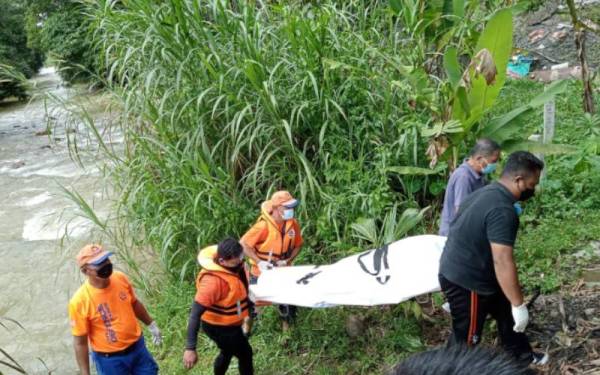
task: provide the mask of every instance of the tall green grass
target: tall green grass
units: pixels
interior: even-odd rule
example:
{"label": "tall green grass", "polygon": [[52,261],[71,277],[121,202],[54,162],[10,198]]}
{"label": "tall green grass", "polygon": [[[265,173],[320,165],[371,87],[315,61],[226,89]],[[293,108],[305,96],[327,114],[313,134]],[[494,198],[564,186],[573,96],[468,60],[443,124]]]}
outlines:
{"label": "tall green grass", "polygon": [[119,2],[100,1],[90,8],[96,38],[105,58],[108,85],[123,105],[122,123],[127,145],[123,163],[119,163],[117,190],[122,193],[120,207],[134,233],[149,242],[159,253],[162,262],[171,273],[183,276],[192,274],[196,250],[227,235],[242,235],[257,217],[259,204],[275,190],[288,189],[301,198],[300,218],[309,249],[301,254],[303,261],[324,261],[347,254],[362,242],[354,237],[351,225],[362,219],[375,219],[378,226],[388,211],[418,206],[431,196],[429,186],[437,177],[400,177],[388,175],[389,167],[400,165],[424,165],[425,142],[419,135],[419,128],[429,121],[427,111],[411,104],[411,88],[401,83],[414,56],[407,44],[409,39],[386,1],[324,1],[320,3],[255,1],[192,1],[174,0],[156,3],[143,0]]}
{"label": "tall green grass", "polygon": [[[150,308],[166,335],[166,345],[155,351],[164,373],[186,373],[180,366],[187,310],[193,295],[191,277],[196,271],[195,258],[198,248],[214,243],[226,235],[240,235],[257,219],[259,203],[277,189],[286,188],[303,199],[299,213],[306,244],[298,260],[303,263],[325,263],[409,233],[435,230],[435,207],[428,211],[417,208],[438,204],[445,185],[444,177],[434,174],[428,176],[394,175],[397,166],[427,166],[425,152],[428,142],[419,134],[447,104],[433,89],[440,80],[419,67],[440,58],[436,48],[415,37],[424,21],[417,19],[418,7],[399,15],[391,11],[387,1],[197,1],[173,0],[154,2],[145,0],[109,1],[90,2],[89,11],[98,48],[103,54],[106,87],[122,107],[121,124],[126,140],[124,153],[113,154],[115,191],[120,194],[116,218],[126,225],[115,232],[125,245],[151,246],[170,275],[187,282],[161,284]],[[419,323],[411,318],[422,314],[417,303],[407,303],[393,308],[302,310],[296,327],[286,334],[279,333],[275,311],[267,309],[252,340],[260,373],[375,373],[422,346]],[[349,338],[343,322],[358,314],[368,322],[364,335]],[[207,373],[215,353],[214,346],[203,338],[199,346],[201,366]],[[540,242],[538,234],[533,230],[525,231],[525,248]],[[537,266],[539,253],[525,249],[526,260]],[[70,195],[85,214],[88,205],[76,194]],[[145,269],[132,261],[133,269],[144,274]],[[506,105],[521,101],[507,98]],[[530,86],[517,91],[529,94]]]}

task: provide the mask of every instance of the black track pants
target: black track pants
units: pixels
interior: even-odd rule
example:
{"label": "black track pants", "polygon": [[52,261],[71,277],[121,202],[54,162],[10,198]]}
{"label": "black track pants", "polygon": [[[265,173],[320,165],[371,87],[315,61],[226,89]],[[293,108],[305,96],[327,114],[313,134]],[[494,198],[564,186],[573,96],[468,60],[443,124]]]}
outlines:
{"label": "black track pants", "polygon": [[244,335],[240,326],[221,326],[213,325],[202,322],[202,327],[207,336],[215,342],[220,350],[219,354],[216,358],[214,364],[214,375],[223,375],[226,373],[233,356],[238,357],[239,369],[240,375],[253,375],[252,350],[247,338]]}
{"label": "black track pants", "polygon": [[480,342],[485,320],[488,314],[497,322],[498,336],[504,349],[516,359],[528,364],[532,359],[532,350],[527,337],[524,333],[518,333],[513,330],[514,322],[512,315],[510,303],[501,291],[492,295],[481,295],[452,283],[443,276],[439,274],[439,280],[442,290],[450,305],[452,320],[452,332],[447,346],[462,345],[474,346]]}

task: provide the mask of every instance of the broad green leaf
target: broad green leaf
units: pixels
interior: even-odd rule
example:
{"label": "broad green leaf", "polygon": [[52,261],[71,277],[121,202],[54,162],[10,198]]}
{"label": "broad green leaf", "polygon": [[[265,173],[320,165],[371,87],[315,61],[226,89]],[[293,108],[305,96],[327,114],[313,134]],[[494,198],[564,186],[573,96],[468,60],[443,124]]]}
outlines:
{"label": "broad green leaf", "polygon": [[446,73],[451,84],[453,88],[456,88],[461,78],[461,72],[457,56],[457,51],[455,47],[450,47],[445,51],[443,62]]}
{"label": "broad green leaf", "polygon": [[533,107],[542,105],[551,99],[556,95],[563,93],[566,89],[568,84],[568,80],[562,80],[558,81],[555,81],[546,87],[544,91],[540,94],[535,97],[530,101],[529,105]]}
{"label": "broad green leaf", "polygon": [[[563,92],[567,88],[567,83],[566,79],[561,81],[556,81],[550,85],[540,94],[535,97],[526,105],[519,107],[503,115],[493,118],[489,123],[485,125],[482,131],[483,136],[492,138],[500,142],[519,130],[519,129],[515,127],[519,125],[518,120],[536,108],[542,105],[555,96]],[[508,127],[511,129],[506,129]]]}
{"label": "broad green leaf", "polygon": [[539,142],[529,141],[522,141],[520,142],[512,142],[503,144],[503,151],[507,152],[511,152],[519,150],[524,150],[533,153],[548,155],[554,155],[571,154],[577,152],[577,147],[571,145],[561,144],[544,144]]}
{"label": "broad green leaf", "polygon": [[398,166],[396,167],[390,167],[386,168],[386,172],[394,173],[401,175],[433,175],[440,174],[445,168],[438,168],[432,169],[410,166]]}
{"label": "broad green leaf", "polygon": [[505,138],[500,135],[500,130],[508,124],[513,122],[517,119],[522,115],[529,112],[532,108],[528,105],[517,108],[501,116],[498,116],[494,118],[484,126],[480,134],[485,137],[491,138],[499,142],[500,142]]}
{"label": "broad green leaf", "polygon": [[471,126],[479,120],[486,110],[492,106],[498,95],[505,81],[506,75],[506,69],[510,55],[512,51],[512,37],[513,33],[512,18],[512,12],[508,9],[503,9],[496,12],[487,24],[479,39],[473,55],[484,49],[488,50],[492,56],[497,72],[495,80],[492,84],[488,85],[482,76],[475,78],[474,68],[470,68],[469,74],[471,82],[471,87],[467,92],[469,105],[471,109],[471,113],[467,115],[459,101],[455,101],[453,105],[453,118],[462,120],[466,130],[469,130]]}
{"label": "broad green leaf", "polygon": [[467,93],[465,87],[461,86],[457,88],[456,93],[456,97],[458,100],[462,110],[465,113],[466,117],[470,117],[470,106],[468,100]]}

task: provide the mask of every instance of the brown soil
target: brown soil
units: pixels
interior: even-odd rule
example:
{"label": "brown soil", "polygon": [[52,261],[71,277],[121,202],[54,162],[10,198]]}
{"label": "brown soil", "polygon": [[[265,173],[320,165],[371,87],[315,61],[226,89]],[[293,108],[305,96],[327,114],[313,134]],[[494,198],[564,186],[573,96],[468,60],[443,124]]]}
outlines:
{"label": "brown soil", "polygon": [[[547,351],[550,355],[550,362],[539,370],[539,374],[548,375],[600,375],[600,286],[585,285],[582,279],[576,285],[564,288],[556,294],[543,295],[536,299],[530,310],[531,322],[526,330],[532,345],[536,351]],[[444,345],[447,338],[450,333],[450,316],[438,307],[433,307],[429,304],[422,304],[424,311],[431,319],[423,321],[423,339],[427,346],[432,347]],[[487,326],[484,335],[483,345],[496,346],[497,342],[493,329]]]}

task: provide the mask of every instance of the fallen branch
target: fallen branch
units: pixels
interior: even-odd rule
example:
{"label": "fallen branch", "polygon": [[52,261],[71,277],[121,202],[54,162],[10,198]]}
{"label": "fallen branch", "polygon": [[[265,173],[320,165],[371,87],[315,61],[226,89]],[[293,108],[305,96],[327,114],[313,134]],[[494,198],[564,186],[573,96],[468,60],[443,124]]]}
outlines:
{"label": "fallen branch", "polygon": [[536,287],[534,291],[534,294],[531,298],[527,305],[528,310],[530,310],[535,302],[541,294],[541,289],[540,287]]}
{"label": "fallen branch", "polygon": [[568,331],[567,318],[563,299],[562,294],[559,294],[558,299],[558,305],[559,311],[561,318],[562,329],[564,333],[567,333]]}

